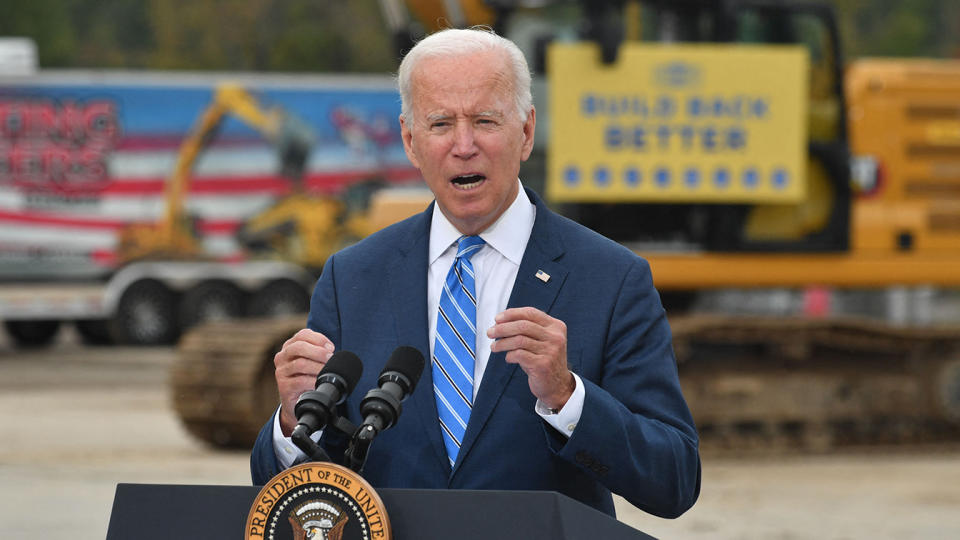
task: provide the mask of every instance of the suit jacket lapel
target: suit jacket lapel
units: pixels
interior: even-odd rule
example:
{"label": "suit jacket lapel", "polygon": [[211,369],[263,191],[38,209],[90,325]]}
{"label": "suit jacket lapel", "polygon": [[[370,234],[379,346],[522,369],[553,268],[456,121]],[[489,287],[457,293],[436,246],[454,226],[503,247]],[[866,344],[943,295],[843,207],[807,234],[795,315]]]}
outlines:
{"label": "suit jacket lapel", "polygon": [[414,347],[424,354],[426,361],[423,373],[412,394],[404,403],[405,414],[418,417],[426,439],[434,450],[439,463],[445,468],[449,469],[446,451],[441,438],[433,386],[428,332],[429,322],[427,315],[427,270],[430,222],[433,208],[433,204],[419,216],[420,221],[414,224],[407,239],[399,247],[395,259],[389,262],[389,279],[394,319],[400,344]]}
{"label": "suit jacket lapel", "polygon": [[[548,313],[554,302],[568,273],[567,267],[558,261],[564,252],[563,244],[552,234],[555,229],[553,222],[557,218],[531,190],[525,190],[536,206],[536,219],[508,303],[508,307],[534,307]],[[457,471],[488,420],[510,379],[518,369],[517,365],[505,363],[505,353],[493,353],[489,358],[472,411],[453,473]],[[546,281],[536,276],[539,270],[549,276]]]}

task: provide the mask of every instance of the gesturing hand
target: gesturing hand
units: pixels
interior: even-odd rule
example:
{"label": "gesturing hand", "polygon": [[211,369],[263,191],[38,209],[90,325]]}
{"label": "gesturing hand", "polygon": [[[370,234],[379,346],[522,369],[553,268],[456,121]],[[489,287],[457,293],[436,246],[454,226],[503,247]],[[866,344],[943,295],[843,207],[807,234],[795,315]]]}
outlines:
{"label": "gesturing hand", "polygon": [[491,345],[491,352],[506,352],[506,362],[515,363],[527,374],[530,390],[546,407],[557,409],[562,408],[574,391],[576,384],[575,380],[567,365],[567,335],[565,323],[533,307],[507,309],[495,317],[495,324],[487,332],[488,337],[495,340]]}
{"label": "gesturing hand", "polygon": [[276,380],[281,401],[280,422],[283,434],[289,437],[297,422],[294,413],[294,408],[301,393],[314,389],[317,376],[334,352],[335,346],[327,337],[320,333],[307,329],[302,329],[286,341],[274,358]]}

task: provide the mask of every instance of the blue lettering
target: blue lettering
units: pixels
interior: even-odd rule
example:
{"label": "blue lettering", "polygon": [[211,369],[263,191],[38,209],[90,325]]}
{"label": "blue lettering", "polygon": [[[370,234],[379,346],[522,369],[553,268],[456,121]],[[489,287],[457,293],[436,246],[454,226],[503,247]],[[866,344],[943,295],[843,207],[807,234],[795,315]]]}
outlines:
{"label": "blue lettering", "polygon": [[610,150],[618,150],[623,146],[624,142],[623,131],[618,125],[609,125],[605,131],[605,138],[604,138],[606,147]]}
{"label": "blue lettering", "polygon": [[581,100],[581,111],[584,116],[589,117],[594,115],[596,110],[596,97],[592,94],[586,94]]}
{"label": "blue lettering", "polygon": [[633,144],[636,149],[642,151],[646,149],[646,129],[642,126],[638,126],[633,129]]}
{"label": "blue lettering", "polygon": [[689,99],[687,108],[689,116],[695,118],[699,117],[702,113],[703,106],[703,102],[701,98],[697,97],[693,97]]}
{"label": "blue lettering", "polygon": [[712,109],[713,107],[713,115],[716,117],[721,117],[725,115],[725,108],[723,98],[717,97],[713,99]]}
{"label": "blue lettering", "polygon": [[568,186],[573,187],[579,183],[580,177],[579,169],[575,166],[570,165],[564,170],[563,177],[565,182]]}
{"label": "blue lettering", "polygon": [[710,126],[706,126],[701,131],[702,146],[707,152],[711,152],[715,151],[717,146],[716,135],[716,129]]}
{"label": "blue lettering", "polygon": [[686,150],[690,150],[693,146],[693,142],[695,132],[692,126],[686,125],[681,127],[679,131],[682,140],[683,148]]}
{"label": "blue lettering", "polygon": [[735,126],[728,129],[726,133],[726,147],[732,150],[739,150],[745,148],[747,143],[745,130],[741,127]]}
{"label": "blue lettering", "polygon": [[671,130],[668,125],[662,125],[657,128],[657,136],[660,148],[663,149],[668,149]]}
{"label": "blue lettering", "polygon": [[752,115],[758,118],[764,118],[767,114],[769,110],[769,106],[765,99],[761,98],[758,98],[753,101],[751,108]]}
{"label": "blue lettering", "polygon": [[673,98],[669,96],[660,96],[656,103],[654,114],[659,117],[664,118],[668,118],[673,116],[676,108]]}

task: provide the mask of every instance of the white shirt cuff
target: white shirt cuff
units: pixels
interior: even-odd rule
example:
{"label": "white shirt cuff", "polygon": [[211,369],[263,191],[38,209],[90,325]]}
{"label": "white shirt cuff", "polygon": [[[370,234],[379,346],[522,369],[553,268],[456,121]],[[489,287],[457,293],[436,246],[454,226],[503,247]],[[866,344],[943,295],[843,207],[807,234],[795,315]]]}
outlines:
{"label": "white shirt cuff", "polygon": [[555,414],[551,413],[549,409],[538,400],[535,406],[535,411],[550,425],[562,434],[569,438],[572,434],[582,414],[585,397],[585,388],[580,378],[577,374],[573,373],[576,385],[573,393],[563,407]]}
{"label": "white shirt cuff", "polygon": [[[308,457],[292,442],[292,438],[284,436],[280,424],[280,409],[279,406],[274,416],[273,429],[273,446],[275,455],[281,470],[286,469],[297,463],[305,461]],[[322,429],[310,435],[315,442],[319,441],[322,434]]]}

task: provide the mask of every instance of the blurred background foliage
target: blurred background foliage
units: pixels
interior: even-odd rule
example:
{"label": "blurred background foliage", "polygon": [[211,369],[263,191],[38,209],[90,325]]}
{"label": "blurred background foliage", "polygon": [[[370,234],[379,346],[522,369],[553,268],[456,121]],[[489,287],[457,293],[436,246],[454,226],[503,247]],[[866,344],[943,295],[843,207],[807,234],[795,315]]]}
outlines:
{"label": "blurred background foliage", "polygon": [[[376,0],[3,0],[0,36],[28,36],[37,43],[41,68],[100,68],[281,71],[290,72],[381,72],[395,70],[396,58]],[[885,56],[960,57],[960,0],[835,0],[848,59],[864,56]]]}
{"label": "blurred background foliage", "polygon": [[132,68],[194,70],[222,70],[310,72],[365,72],[394,70],[396,62],[389,37],[376,0],[0,0],[0,36],[31,37],[37,44],[40,66],[44,68]]}
{"label": "blurred background foliage", "polygon": [[846,56],[851,59],[864,56],[899,56],[945,58],[960,58],[960,1],[954,0],[835,0]]}

